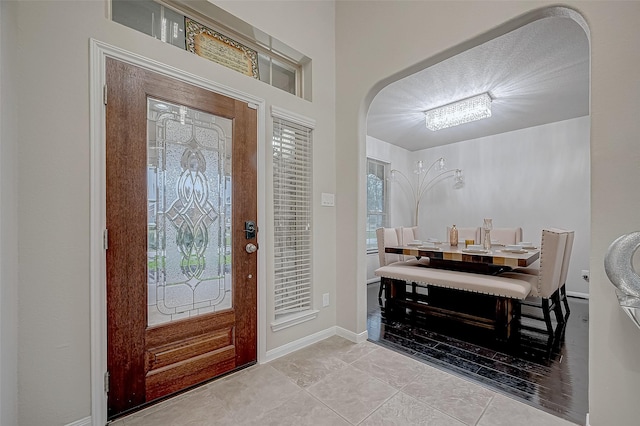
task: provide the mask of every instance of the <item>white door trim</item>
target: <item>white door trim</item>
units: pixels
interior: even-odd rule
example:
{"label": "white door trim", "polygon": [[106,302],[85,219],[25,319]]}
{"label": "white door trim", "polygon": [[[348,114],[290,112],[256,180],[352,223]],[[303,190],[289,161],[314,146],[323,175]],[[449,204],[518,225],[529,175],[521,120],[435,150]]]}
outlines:
{"label": "white door trim", "polygon": [[[105,141],[105,106],[103,100],[103,89],[105,82],[105,59],[109,57],[141,67],[250,104],[257,105],[257,127],[258,159],[265,159],[266,105],[265,100],[214,82],[94,39],[90,39],[90,141],[91,145],[90,244],[91,332],[91,421],[93,426],[104,426],[107,421],[107,396],[104,390],[104,379],[107,363],[106,268],[103,244],[103,233],[106,223]],[[258,304],[257,309],[258,319],[257,329],[258,360],[260,364],[266,357],[266,258],[264,249],[258,252]],[[258,161],[258,224],[266,223],[266,207],[265,163]],[[258,234],[258,244],[266,248],[264,232]]]}

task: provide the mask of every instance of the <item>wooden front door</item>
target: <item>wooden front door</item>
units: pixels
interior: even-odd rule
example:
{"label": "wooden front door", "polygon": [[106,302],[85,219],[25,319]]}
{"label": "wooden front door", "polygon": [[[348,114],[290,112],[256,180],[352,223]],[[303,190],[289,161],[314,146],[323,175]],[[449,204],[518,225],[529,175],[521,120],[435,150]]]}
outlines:
{"label": "wooden front door", "polygon": [[171,78],[109,58],[106,64],[106,223],[108,239],[106,252],[107,312],[108,415],[109,419],[256,361],[257,297],[257,254],[246,251],[247,244],[257,244],[257,235],[244,229],[257,219],[257,174],[256,167],[257,113],[247,104]]}

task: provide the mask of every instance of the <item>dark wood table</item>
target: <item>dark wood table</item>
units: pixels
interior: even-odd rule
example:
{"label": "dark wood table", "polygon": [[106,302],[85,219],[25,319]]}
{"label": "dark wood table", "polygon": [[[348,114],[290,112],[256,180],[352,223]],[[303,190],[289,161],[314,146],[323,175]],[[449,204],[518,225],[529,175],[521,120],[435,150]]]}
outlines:
{"label": "dark wood table", "polygon": [[[498,339],[505,340],[510,337],[513,321],[519,319],[520,307],[519,301],[511,298],[470,292],[431,285],[426,286],[427,294],[420,294],[415,283],[407,283],[394,280],[385,280],[385,313],[390,316],[405,315],[408,309],[410,313],[421,312],[433,317],[446,318],[472,325],[494,330]],[[501,246],[493,246],[491,250],[481,253],[469,252],[462,246],[453,247],[447,244],[439,244],[435,248],[408,246],[386,247],[384,252],[420,258],[427,256],[430,260],[429,264],[415,267],[431,267],[483,274],[495,274],[516,267],[526,267],[538,260],[540,255],[540,249],[530,249],[523,253],[509,253]],[[405,287],[410,284],[411,292]]]}

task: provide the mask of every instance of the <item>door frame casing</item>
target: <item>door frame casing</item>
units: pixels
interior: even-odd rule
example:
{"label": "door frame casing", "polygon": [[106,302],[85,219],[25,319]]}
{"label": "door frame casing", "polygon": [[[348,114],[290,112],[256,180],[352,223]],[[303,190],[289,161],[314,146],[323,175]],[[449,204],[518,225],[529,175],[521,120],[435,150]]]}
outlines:
{"label": "door frame casing", "polygon": [[[101,426],[107,423],[107,396],[104,385],[107,362],[106,264],[103,241],[106,224],[106,188],[105,169],[106,125],[105,106],[103,100],[103,89],[106,81],[105,72],[105,62],[108,57],[186,82],[194,85],[253,105],[257,110],[257,181],[258,224],[266,224],[266,175],[265,164],[259,160],[265,158],[266,146],[266,104],[265,100],[186,72],[173,67],[94,39],[90,39],[90,167],[90,251],[91,387],[91,419],[93,425]],[[264,250],[258,250],[257,311],[257,362],[262,363],[266,356],[266,254]],[[258,244],[265,248],[265,232],[258,233]]]}

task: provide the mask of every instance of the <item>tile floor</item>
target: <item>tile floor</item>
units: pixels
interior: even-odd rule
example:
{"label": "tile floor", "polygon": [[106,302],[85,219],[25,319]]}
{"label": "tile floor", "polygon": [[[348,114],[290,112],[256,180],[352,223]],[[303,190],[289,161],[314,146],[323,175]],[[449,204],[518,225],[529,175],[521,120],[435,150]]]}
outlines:
{"label": "tile floor", "polygon": [[[571,311],[566,327],[558,329],[561,334],[551,341],[545,331],[515,330],[514,339],[506,344],[495,340],[493,333],[483,331],[476,327],[459,326],[451,321],[440,321],[433,317],[423,318],[409,316],[403,319],[389,321],[384,316],[377,297],[378,284],[368,286],[368,309],[367,320],[369,340],[440,369],[480,384],[498,392],[572,422],[580,424],[585,422],[588,409],[588,300],[568,298]],[[543,321],[526,321],[531,325],[544,329]],[[535,315],[540,310],[531,310]]]}
{"label": "tile floor", "polygon": [[315,344],[266,364],[253,366],[113,422],[111,426],[158,425],[279,425],[410,425],[459,426],[542,425],[549,426],[572,425],[572,423],[499,394],[479,385],[442,371],[398,353],[370,342],[354,344],[336,335]]}

